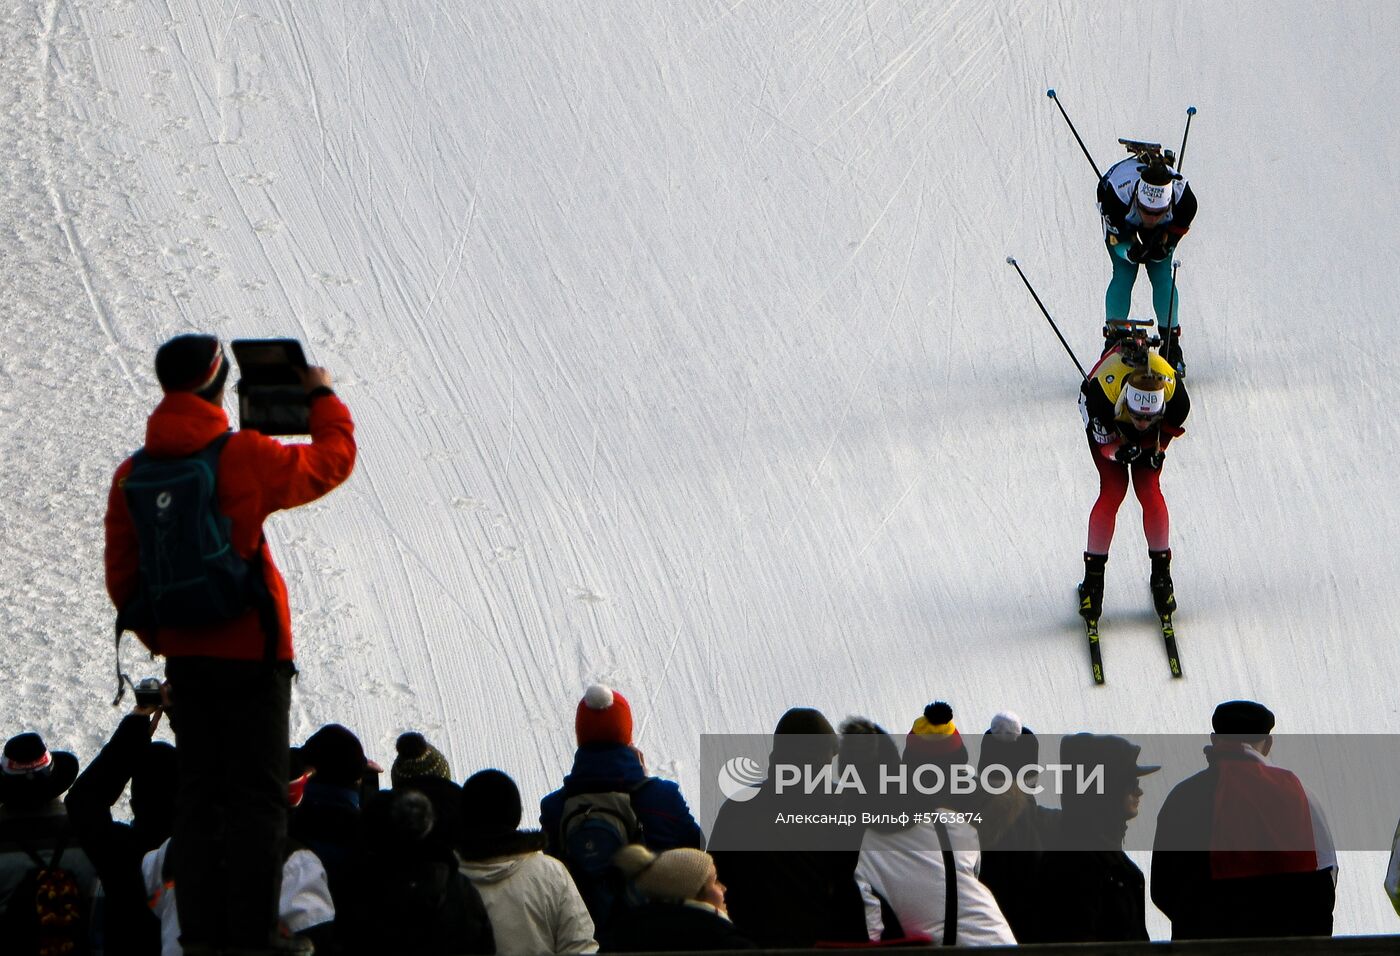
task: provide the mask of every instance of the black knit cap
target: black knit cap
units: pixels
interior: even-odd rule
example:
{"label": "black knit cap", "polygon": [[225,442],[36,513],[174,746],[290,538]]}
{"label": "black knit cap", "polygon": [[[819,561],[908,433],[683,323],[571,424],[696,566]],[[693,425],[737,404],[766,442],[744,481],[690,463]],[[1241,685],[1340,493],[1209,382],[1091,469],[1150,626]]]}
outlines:
{"label": "black knit cap", "polygon": [[508,775],[498,769],[486,769],[475,774],[462,785],[460,793],[460,818],[455,828],[458,852],[463,860],[478,860],[545,849],[549,841],[542,831],[518,829],[523,815],[519,788]]}
{"label": "black knit cap", "polygon": [[192,392],[203,398],[211,398],[222,390],[228,374],[228,361],[223,349],[216,337],[202,334],[184,334],[168,340],[157,351],[155,361],[156,376],[164,392]]}
{"label": "black knit cap", "polygon": [[523,811],[519,790],[512,778],[498,769],[486,769],[475,774],[462,785],[461,801],[464,830],[479,838],[492,838],[513,834],[520,825]]}
{"label": "black knit cap", "polygon": [[827,718],[818,709],[803,707],[793,707],[784,713],[775,727],[770,760],[771,765],[783,764],[820,766],[830,762],[837,753],[839,740],[834,729]]}
{"label": "black knit cap", "polygon": [[1271,733],[1275,724],[1275,715],[1266,707],[1259,703],[1247,700],[1233,700],[1222,703],[1215,709],[1212,719],[1212,728],[1216,734],[1237,736],[1247,740],[1264,738]]}

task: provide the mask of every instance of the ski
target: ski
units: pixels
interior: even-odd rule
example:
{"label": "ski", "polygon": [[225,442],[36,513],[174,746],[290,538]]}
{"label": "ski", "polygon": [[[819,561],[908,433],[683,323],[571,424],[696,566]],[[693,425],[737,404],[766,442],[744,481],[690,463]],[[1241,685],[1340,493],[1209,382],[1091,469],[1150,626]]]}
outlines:
{"label": "ski", "polygon": [[[1175,633],[1172,613],[1159,614],[1159,621],[1168,659],[1169,667],[1173,678],[1179,678],[1183,677],[1179,656]],[[1097,644],[1097,635],[1093,639]]]}
{"label": "ski", "polygon": [[1096,685],[1101,685],[1105,683],[1099,633],[1098,618],[1085,618],[1084,620],[1089,646],[1093,679]]}

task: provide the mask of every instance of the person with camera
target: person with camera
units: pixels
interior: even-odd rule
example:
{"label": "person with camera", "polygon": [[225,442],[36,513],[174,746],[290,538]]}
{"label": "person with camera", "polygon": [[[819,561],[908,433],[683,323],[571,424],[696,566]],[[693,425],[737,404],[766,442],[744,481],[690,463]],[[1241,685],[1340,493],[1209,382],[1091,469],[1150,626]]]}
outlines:
{"label": "person with camera", "polygon": [[217,337],[187,333],[165,342],[155,354],[155,372],[165,396],[148,419],[144,447],[118,467],[111,486],[105,520],[107,590],[118,611],[117,633],[132,629],[151,652],[166,657],[171,721],[177,744],[179,784],[171,866],[182,885],[178,900],[182,944],[187,955],[221,950],[298,951],[298,942],[279,939],[276,930],[287,813],[290,683],[295,667],[287,588],[270,552],[262,524],[273,512],[306,504],[334,489],[350,475],[357,454],[350,411],[332,390],[330,373],[314,366],[301,373],[309,414],[310,444],[284,444],[253,430],[232,431],[222,406],[229,362]]}
{"label": "person with camera", "polygon": [[[158,678],[148,678],[136,683],[136,707],[121,720],[110,740],[79,775],[64,800],[75,835],[96,867],[104,891],[104,936],[110,950],[138,956],[160,952],[160,924],[148,906],[141,866],[143,857],[170,836],[175,814],[176,755],[172,745],[152,739],[164,713],[164,691]],[[129,785],[132,823],[115,821],[111,811]]]}

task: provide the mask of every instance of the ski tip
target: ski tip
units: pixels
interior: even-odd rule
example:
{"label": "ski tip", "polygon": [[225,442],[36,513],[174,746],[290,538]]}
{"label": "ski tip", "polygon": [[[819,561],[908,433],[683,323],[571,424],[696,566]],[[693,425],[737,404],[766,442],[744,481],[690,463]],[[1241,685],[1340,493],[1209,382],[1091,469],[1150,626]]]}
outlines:
{"label": "ski tip", "polygon": [[1050,98],[1056,98],[1056,93],[1055,89],[1051,88],[1047,90],[1047,96]]}
{"label": "ski tip", "polygon": [[[1188,115],[1194,116],[1197,112],[1197,108],[1194,106],[1188,106],[1187,111]],[[1053,91],[1051,91],[1051,95],[1053,95]]]}

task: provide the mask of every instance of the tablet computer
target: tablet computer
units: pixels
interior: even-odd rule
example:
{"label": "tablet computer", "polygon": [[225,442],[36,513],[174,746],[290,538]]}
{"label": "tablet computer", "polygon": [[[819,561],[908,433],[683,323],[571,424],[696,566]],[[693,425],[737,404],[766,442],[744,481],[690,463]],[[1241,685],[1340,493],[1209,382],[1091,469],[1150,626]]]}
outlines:
{"label": "tablet computer", "polygon": [[296,436],[309,434],[309,403],[301,378],[308,365],[300,343],[293,339],[242,339],[231,342],[231,348],[241,373],[236,388],[239,404],[239,427],[272,436]]}

